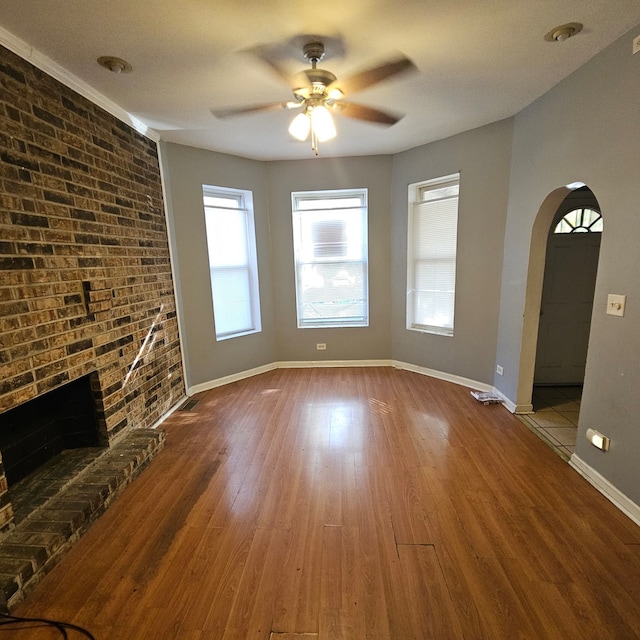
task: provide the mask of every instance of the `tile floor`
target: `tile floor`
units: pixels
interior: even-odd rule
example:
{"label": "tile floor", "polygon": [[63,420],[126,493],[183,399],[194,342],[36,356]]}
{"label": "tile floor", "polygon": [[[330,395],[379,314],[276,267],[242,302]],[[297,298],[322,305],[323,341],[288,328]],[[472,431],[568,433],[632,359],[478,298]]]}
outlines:
{"label": "tile floor", "polygon": [[562,457],[568,460],[575,451],[578,421],[582,391],[582,386],[541,386],[535,385],[533,391],[533,403],[534,413],[524,416],[529,427]]}

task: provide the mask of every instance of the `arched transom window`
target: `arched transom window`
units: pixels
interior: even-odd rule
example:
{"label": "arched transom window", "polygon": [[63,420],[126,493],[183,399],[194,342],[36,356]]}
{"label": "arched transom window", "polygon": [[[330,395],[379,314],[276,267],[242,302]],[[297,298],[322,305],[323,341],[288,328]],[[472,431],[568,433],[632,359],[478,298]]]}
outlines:
{"label": "arched transom window", "polygon": [[596,210],[588,208],[577,208],[569,212],[559,221],[554,230],[555,234],[581,233],[598,232],[602,232],[603,228],[603,223],[601,214]]}

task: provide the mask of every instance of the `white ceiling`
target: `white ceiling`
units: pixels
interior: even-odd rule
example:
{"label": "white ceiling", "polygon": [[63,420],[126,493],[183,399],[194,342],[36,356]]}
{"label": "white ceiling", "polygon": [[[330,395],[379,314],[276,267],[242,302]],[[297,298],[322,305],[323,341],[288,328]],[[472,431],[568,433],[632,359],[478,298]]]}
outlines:
{"label": "white ceiling", "polygon": [[[259,159],[289,159],[313,157],[309,143],[296,141],[286,132],[293,112],[282,110],[223,120],[216,119],[209,109],[290,100],[291,90],[254,52],[270,51],[292,74],[309,66],[301,54],[302,35],[322,35],[328,53],[320,65],[341,77],[380,63],[400,52],[413,60],[419,72],[392,79],[346,99],[376,108],[406,114],[400,122],[390,128],[337,117],[338,138],[320,145],[321,157],[394,153],[510,116],[521,110],[640,21],[639,0],[328,0],[313,2],[303,0],[1,0],[0,25],[11,36],[20,39],[157,132],[163,140]],[[549,43],[543,36],[555,26],[569,22],[583,22],[583,32],[565,42]],[[106,54],[123,58],[133,66],[133,73],[116,75],[99,66],[95,59]]]}

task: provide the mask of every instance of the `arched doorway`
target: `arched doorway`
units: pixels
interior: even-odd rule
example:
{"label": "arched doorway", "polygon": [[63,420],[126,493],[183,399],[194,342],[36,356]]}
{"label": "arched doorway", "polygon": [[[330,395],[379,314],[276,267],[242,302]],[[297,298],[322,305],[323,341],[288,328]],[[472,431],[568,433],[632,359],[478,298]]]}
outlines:
{"label": "arched doorway", "polygon": [[599,205],[593,194],[586,186],[569,194],[561,204],[550,228],[547,242],[534,377],[534,385],[559,386],[582,386],[584,377],[602,228],[603,224]]}
{"label": "arched doorway", "polygon": [[[600,233],[590,239],[588,227],[598,219],[593,231],[601,229],[600,209],[594,194],[582,183],[556,189],[542,203],[532,229],[523,323],[522,346],[519,374],[517,412],[530,413],[545,406],[540,401],[539,395],[553,395],[554,391],[540,394],[538,385],[568,385],[575,388],[568,392],[567,405],[579,398],[579,389],[583,381],[597,267]],[[565,443],[564,455],[571,455],[570,430],[551,432]],[[597,213],[577,213],[567,219],[567,225],[560,224],[567,214],[577,210],[589,210]],[[537,419],[543,429],[553,428],[540,412]],[[577,426],[577,410],[574,402],[572,406],[566,406],[576,415],[570,416]],[[554,230],[571,231],[572,226],[581,229],[572,233],[553,234]],[[581,306],[580,314],[574,315],[573,302]],[[569,426],[566,420],[558,420],[556,427]],[[579,285],[571,279],[579,274]],[[564,306],[567,314],[557,313]],[[584,291],[590,289],[590,293],[585,300]],[[534,381],[538,393],[534,396]],[[572,296],[580,289],[580,296]]]}

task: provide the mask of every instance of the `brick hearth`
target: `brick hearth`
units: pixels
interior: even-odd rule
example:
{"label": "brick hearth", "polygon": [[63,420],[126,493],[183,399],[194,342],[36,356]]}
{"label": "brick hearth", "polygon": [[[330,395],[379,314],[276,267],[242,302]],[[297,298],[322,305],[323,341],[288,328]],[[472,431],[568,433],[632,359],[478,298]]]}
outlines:
{"label": "brick hearth", "polygon": [[140,429],[129,432],[116,444],[109,449],[78,449],[65,451],[55,460],[51,460],[38,471],[17,484],[10,490],[15,508],[16,526],[0,540],[0,611],[7,612],[21,602],[30,591],[60,559],[66,550],[84,534],[92,523],[148,464],[164,445],[164,432],[160,430]]}

